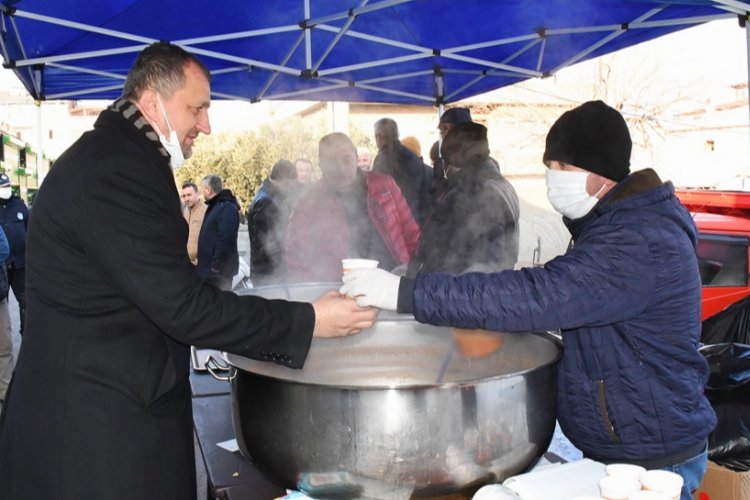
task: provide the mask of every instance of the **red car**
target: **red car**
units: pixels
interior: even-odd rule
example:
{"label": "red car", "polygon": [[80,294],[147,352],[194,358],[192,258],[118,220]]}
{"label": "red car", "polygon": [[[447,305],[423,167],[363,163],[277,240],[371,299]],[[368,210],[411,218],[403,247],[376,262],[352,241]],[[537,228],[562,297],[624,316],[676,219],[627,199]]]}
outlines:
{"label": "red car", "polygon": [[748,270],[750,266],[750,254],[748,250],[750,239],[750,192],[709,190],[699,189],[677,189],[676,193],[681,202],[690,210],[699,229],[698,258],[703,289],[702,300],[702,320],[710,317],[749,295]]}

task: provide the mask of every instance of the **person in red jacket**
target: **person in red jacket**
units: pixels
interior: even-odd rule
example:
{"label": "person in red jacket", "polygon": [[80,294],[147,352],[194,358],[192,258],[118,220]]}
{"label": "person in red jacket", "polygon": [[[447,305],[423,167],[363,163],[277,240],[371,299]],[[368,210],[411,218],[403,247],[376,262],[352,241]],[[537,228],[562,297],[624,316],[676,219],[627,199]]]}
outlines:
{"label": "person in red jacket", "polygon": [[408,263],[418,244],[420,230],[403,195],[391,176],[363,171],[357,167],[357,151],[349,137],[342,133],[332,133],[322,138],[319,145],[319,163],[323,177],[301,196],[294,207],[287,230],[286,247],[286,263],[290,282],[312,282],[339,281],[341,276],[341,258],[352,257],[377,259],[382,269],[392,269]]}

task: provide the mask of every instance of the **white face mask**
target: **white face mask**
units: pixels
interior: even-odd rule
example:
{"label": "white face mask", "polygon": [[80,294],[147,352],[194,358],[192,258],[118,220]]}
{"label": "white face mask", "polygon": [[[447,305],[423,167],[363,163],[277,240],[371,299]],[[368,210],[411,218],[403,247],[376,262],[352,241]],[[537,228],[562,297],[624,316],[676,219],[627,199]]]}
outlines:
{"label": "white face mask", "polygon": [[170,155],[170,163],[173,170],[179,168],[184,163],[185,159],[175,130],[172,129],[168,119],[163,105],[159,95],[157,94],[158,101],[169,131],[169,140],[155,127],[161,143],[166,150]]}
{"label": "white face mask", "polygon": [[0,188],[0,198],[2,199],[6,199],[6,200],[10,198],[12,194],[12,188],[10,187],[4,187]]}
{"label": "white face mask", "polygon": [[604,184],[594,196],[588,194],[586,187],[589,172],[565,171],[548,169],[546,175],[546,181],[548,189],[547,195],[551,204],[555,210],[570,219],[576,219],[582,217],[591,211],[598,201],[596,196],[605,188]]}

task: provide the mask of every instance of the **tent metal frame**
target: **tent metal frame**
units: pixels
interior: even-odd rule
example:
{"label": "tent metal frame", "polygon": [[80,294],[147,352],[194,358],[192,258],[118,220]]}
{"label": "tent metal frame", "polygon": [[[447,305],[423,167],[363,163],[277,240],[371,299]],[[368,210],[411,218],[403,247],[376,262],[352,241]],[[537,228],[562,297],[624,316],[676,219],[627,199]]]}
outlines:
{"label": "tent metal frame", "polygon": [[[671,5],[668,0],[625,25],[606,25],[577,28],[541,29],[534,33],[439,49],[417,45],[353,29],[356,17],[417,0],[361,0],[358,7],[323,17],[311,18],[310,0],[303,0],[305,19],[298,24],[280,26],[170,41],[197,55],[233,64],[228,68],[212,71],[216,75],[231,72],[264,70],[271,73],[257,94],[251,97],[214,92],[214,97],[255,101],[263,99],[302,99],[312,94],[354,86],[384,95],[401,96],[415,101],[440,105],[468,91],[480,81],[493,76],[509,76],[520,79],[546,77],[589,56],[629,30],[671,26],[690,26],[734,16],[747,17],[750,4],[736,0],[712,0],[712,5],[719,10],[718,14],[665,20],[649,20]],[[12,59],[5,42],[0,36],[0,50],[5,61],[4,66],[19,72],[26,72],[33,84],[31,91],[35,99],[79,99],[91,94],[121,88],[125,78],[124,74],[92,69],[76,62],[115,55],[137,53],[157,39],[8,7],[0,3],[0,28],[6,34],[8,22],[12,26],[23,57]],[[26,57],[22,38],[15,19],[25,19],[103,36],[127,42],[126,46],[108,49],[66,53],[42,57]],[[206,43],[240,40],[299,31],[280,62],[244,57],[205,48]],[[402,55],[352,64],[325,67],[331,53],[344,37],[381,45],[403,51]],[[603,35],[597,41],[570,57],[551,71],[542,72],[546,46],[551,38],[582,33],[599,33]],[[470,64],[477,68],[457,70],[445,67],[434,67],[432,71],[409,71],[384,77],[374,77],[352,80],[341,75],[433,57],[437,53],[446,60]],[[41,84],[44,66],[78,75],[91,75],[114,80],[108,85],[44,95]],[[387,82],[423,77],[430,74],[434,77],[434,85],[431,93],[406,92],[389,88]],[[477,50],[524,42],[524,46],[501,61],[488,60],[469,54]],[[280,75],[306,78],[315,81],[308,88],[271,92],[273,85]],[[317,32],[334,34],[317,60],[313,61],[312,47]],[[445,76],[459,73],[475,76],[458,88],[446,93]],[[512,64],[518,57],[536,50],[536,68],[531,69]],[[304,46],[305,67],[291,67],[290,60]],[[750,63],[750,31],[748,31],[748,59]],[[335,26],[329,23],[343,21],[343,25]]]}

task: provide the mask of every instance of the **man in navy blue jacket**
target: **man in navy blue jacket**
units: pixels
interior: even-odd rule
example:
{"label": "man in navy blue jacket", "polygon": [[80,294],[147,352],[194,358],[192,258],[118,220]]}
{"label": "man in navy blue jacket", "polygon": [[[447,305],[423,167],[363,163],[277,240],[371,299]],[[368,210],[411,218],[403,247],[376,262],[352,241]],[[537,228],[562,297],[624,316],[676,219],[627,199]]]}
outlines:
{"label": "man in navy blue jacket", "polygon": [[203,194],[207,207],[200,233],[198,243],[198,255],[197,270],[200,275],[223,290],[230,290],[233,277],[239,269],[239,258],[237,244],[240,205],[230,190],[223,188],[221,177],[212,174],[207,176],[203,180]]}
{"label": "man in navy blue jacket", "polygon": [[663,183],[651,168],[630,174],[631,139],[625,121],[617,111],[600,101],[586,103],[562,115],[548,132],[543,160],[547,168],[548,198],[572,234],[572,244],[566,253],[540,267],[486,274],[469,273],[458,276],[436,273],[418,275],[414,280],[396,277],[382,270],[348,272],[341,292],[358,298],[358,303],[413,313],[418,321],[432,324],[513,332],[561,330],[564,352],[558,367],[558,419],[565,434],[586,456],[606,463],[619,462],[635,463],[650,469],[664,468],[681,474],[685,480],[681,498],[687,500],[706,472],[706,438],[716,424],[715,415],[703,392],[709,369],[698,348],[700,330],[701,286],[695,252],[698,232],[687,210],[677,201],[671,182]]}

